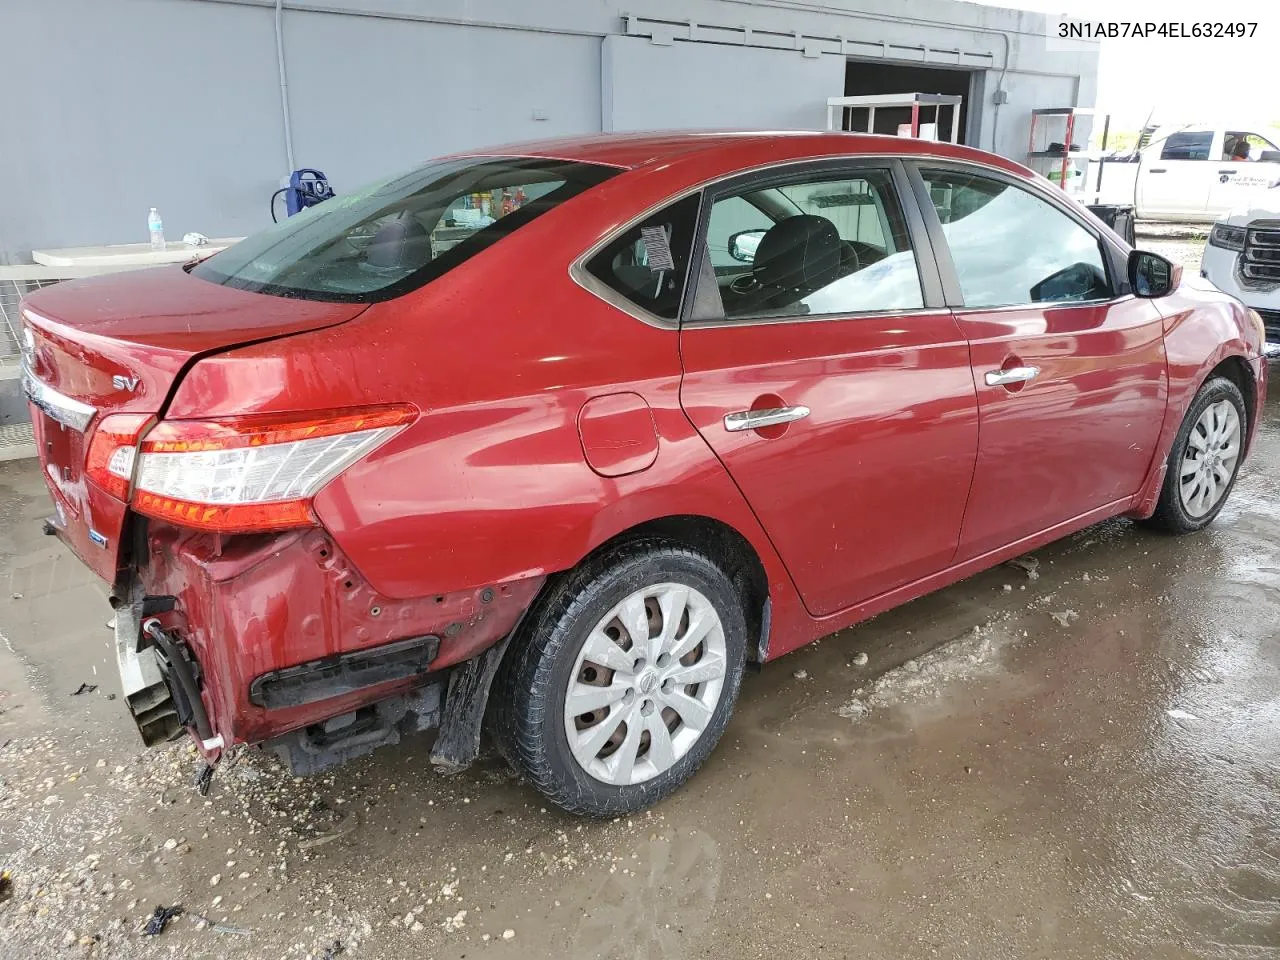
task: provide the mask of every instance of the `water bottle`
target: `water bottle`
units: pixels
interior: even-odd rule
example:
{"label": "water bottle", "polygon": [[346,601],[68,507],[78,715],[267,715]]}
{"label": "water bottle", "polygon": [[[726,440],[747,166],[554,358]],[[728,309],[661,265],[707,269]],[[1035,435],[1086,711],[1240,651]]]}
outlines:
{"label": "water bottle", "polygon": [[150,210],[148,218],[148,227],[150,238],[150,245],[152,250],[159,251],[165,250],[165,241],[162,220],[156,208],[152,207]]}

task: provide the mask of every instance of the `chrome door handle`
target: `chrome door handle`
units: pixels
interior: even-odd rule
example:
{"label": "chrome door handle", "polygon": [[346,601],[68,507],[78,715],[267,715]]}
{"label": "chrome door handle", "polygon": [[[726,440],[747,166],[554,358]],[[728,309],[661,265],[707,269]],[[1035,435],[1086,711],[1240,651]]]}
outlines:
{"label": "chrome door handle", "polygon": [[806,405],[793,406],[736,412],[728,414],[724,417],[724,426],[727,431],[736,432],[751,430],[788,423],[808,417],[811,411]]}
{"label": "chrome door handle", "polygon": [[1040,374],[1040,368],[1033,366],[1022,366],[986,372],[985,381],[988,386],[1000,386],[1031,381]]}

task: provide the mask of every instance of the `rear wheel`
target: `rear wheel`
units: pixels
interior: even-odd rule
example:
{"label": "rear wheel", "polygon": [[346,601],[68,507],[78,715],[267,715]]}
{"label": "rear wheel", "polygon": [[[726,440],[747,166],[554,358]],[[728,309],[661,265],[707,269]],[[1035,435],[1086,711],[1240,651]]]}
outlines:
{"label": "rear wheel", "polygon": [[1206,527],[1220,512],[1235,481],[1241,464],[1246,431],[1247,417],[1244,401],[1239,389],[1233,382],[1223,377],[1214,377],[1204,384],[1192,403],[1171,449],[1164,484],[1156,510],[1150,521],[1152,526],[1174,533],[1192,532]]}
{"label": "rear wheel", "polygon": [[614,817],[650,806],[685,782],[709,755],[727,724],[741,683],[746,647],[746,629],[741,599],[727,576],[708,557],[689,549],[655,541],[631,543],[590,562],[563,582],[533,615],[506,661],[499,682],[495,732],[505,755],[521,773],[554,802],[572,812]]}

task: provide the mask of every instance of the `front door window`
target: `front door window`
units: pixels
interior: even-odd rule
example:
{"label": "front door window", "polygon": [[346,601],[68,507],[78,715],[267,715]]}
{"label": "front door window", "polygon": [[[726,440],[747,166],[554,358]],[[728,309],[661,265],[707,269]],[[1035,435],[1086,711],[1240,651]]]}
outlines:
{"label": "front door window", "polygon": [[1268,139],[1256,133],[1245,131],[1226,131],[1224,138],[1222,160],[1229,162],[1258,161],[1262,159],[1263,151],[1277,151],[1276,146]]}
{"label": "front door window", "polygon": [[1064,212],[1028,191],[999,180],[953,171],[922,171],[951,252],[966,307],[992,307],[1024,304],[1082,302],[1108,299],[1113,295],[1099,239]]}

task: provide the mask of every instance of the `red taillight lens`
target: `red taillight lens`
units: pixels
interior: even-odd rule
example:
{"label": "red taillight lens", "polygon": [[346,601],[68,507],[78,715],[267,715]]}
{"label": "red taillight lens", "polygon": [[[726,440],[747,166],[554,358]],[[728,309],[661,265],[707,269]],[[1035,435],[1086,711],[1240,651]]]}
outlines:
{"label": "red taillight lens", "polygon": [[321,411],[304,414],[241,417],[224,419],[162,421],[145,437],[142,453],[185,453],[222,450],[290,443],[405,425],[415,418],[417,409],[409,406],[380,407]]}
{"label": "red taillight lens", "polygon": [[159,496],[141,489],[135,496],[134,507],[138,512],[179,525],[220,532],[261,532],[311,525],[316,522],[308,499],[255,504],[212,505]]}
{"label": "red taillight lens", "polygon": [[139,512],[186,526],[222,532],[254,532],[313,524],[310,500],[329,480],[391,437],[418,415],[415,407],[400,405],[277,416],[194,421],[161,421],[142,441],[133,502]]}
{"label": "red taillight lens", "polygon": [[153,417],[149,414],[112,414],[103,418],[94,429],[86,458],[86,475],[100,488],[120,500],[128,500],[139,437]]}

